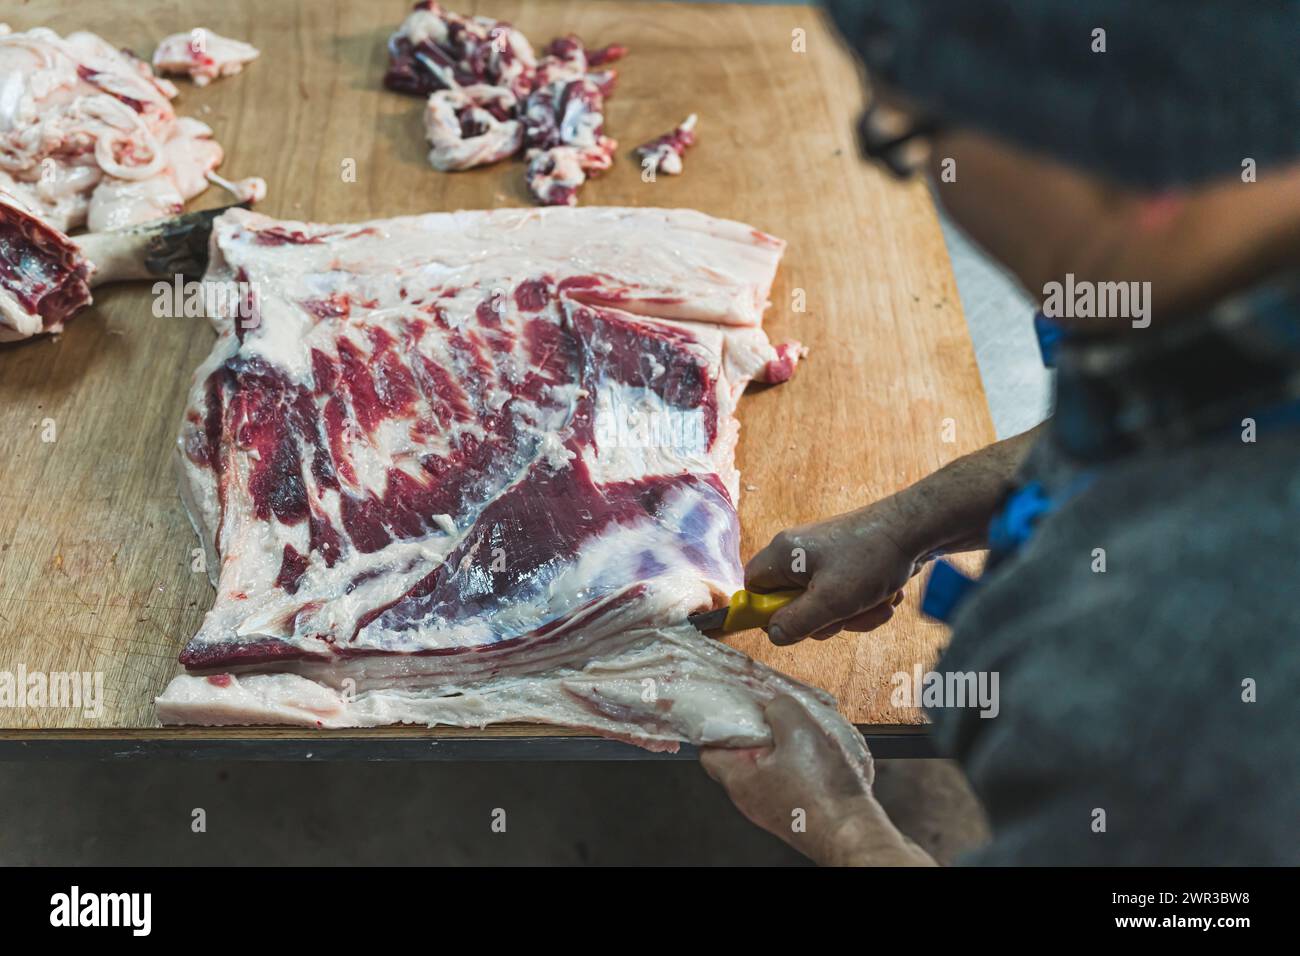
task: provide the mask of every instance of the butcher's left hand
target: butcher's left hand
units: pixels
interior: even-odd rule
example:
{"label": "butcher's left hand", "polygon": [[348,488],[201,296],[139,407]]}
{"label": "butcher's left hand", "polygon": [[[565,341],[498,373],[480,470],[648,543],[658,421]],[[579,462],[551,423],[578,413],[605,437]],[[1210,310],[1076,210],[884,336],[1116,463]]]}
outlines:
{"label": "butcher's left hand", "polygon": [[773,735],[772,747],[737,749],[712,748],[701,750],[700,761],[707,773],[722,785],[735,804],[748,819],[821,865],[933,865],[934,861],[893,826],[851,762],[793,697],[779,697],[767,706],[765,713]]}

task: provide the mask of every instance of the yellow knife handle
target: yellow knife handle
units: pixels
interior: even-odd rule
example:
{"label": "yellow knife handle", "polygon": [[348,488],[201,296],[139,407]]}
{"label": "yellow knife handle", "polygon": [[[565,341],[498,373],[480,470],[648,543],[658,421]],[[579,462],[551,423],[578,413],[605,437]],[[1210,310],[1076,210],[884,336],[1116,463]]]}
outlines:
{"label": "yellow knife handle", "polygon": [[766,593],[750,592],[746,590],[739,590],[732,596],[723,628],[723,632],[732,632],[766,626],[773,614],[799,597],[803,592],[799,590],[789,590]]}

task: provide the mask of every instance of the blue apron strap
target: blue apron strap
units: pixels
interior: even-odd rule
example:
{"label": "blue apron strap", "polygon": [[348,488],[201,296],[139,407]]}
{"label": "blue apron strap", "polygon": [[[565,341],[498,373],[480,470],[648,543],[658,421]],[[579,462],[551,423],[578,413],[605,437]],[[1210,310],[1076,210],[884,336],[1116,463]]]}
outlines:
{"label": "blue apron strap", "polygon": [[1056,356],[1061,340],[1066,336],[1062,327],[1053,322],[1040,311],[1035,313],[1033,320],[1033,325],[1039,348],[1042,362],[1045,367],[1051,368],[1055,367]]}
{"label": "blue apron strap", "polygon": [[[1086,471],[1076,476],[1054,499],[1049,497],[1043,485],[1038,481],[1029,482],[1012,492],[991,521],[988,537],[990,549],[989,567],[1018,550],[1032,535],[1040,519],[1083,491],[1095,480],[1096,472]],[[923,593],[921,611],[928,616],[943,622],[950,621],[957,608],[979,583],[978,579],[972,579],[944,560],[936,559]]]}
{"label": "blue apron strap", "polygon": [[988,534],[989,547],[995,556],[1003,556],[1011,553],[1028,540],[1038,519],[1053,509],[1054,505],[1041,482],[1033,481],[1020,487],[1010,494],[991,522]]}
{"label": "blue apron strap", "polygon": [[949,622],[961,602],[978,583],[976,579],[970,578],[947,561],[942,559],[935,559],[932,564],[932,568],[923,593],[921,612],[927,616],[942,622]]}

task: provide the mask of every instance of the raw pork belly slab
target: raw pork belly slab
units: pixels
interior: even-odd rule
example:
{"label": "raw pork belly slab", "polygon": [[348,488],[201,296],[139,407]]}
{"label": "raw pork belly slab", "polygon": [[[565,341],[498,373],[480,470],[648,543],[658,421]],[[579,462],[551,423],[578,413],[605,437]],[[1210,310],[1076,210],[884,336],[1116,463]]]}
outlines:
{"label": "raw pork belly slab", "polygon": [[432,214],[344,226],[277,221],[237,209],[216,221],[209,281],[241,283],[243,317],[218,319],[219,340],[196,376],[179,442],[187,504],[211,556],[216,602],[180,658],[190,673],[176,678],[157,702],[164,723],[276,723],[342,728],[404,722],[480,726],[499,721],[540,721],[583,728],[661,750],[680,743],[748,745],[768,740],[761,706],[778,693],[794,694],[858,757],[866,752],[827,694],[789,680],[682,624],[689,613],[721,605],[741,583],[733,410],[746,384],[780,358],[759,325],[784,242],[747,226],[682,209],[550,208]]}

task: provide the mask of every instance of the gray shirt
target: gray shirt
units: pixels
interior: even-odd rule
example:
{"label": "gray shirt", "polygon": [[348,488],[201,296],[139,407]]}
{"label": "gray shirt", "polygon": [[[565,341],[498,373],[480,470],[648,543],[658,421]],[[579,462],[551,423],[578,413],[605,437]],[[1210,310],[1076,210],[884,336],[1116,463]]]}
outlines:
{"label": "gray shirt", "polygon": [[[1300,856],[1300,427],[1261,430],[1254,444],[1230,437],[1190,442],[1175,450],[1142,452],[1096,469],[1093,484],[1043,520],[1028,543],[997,566],[959,609],[940,670],[999,672],[1000,713],[988,720],[973,710],[932,710],[939,745],[960,762],[990,815],[995,839],[969,862],[985,864],[1298,864]],[[1047,438],[1032,453],[1023,474],[1059,491],[1081,470]]]}

